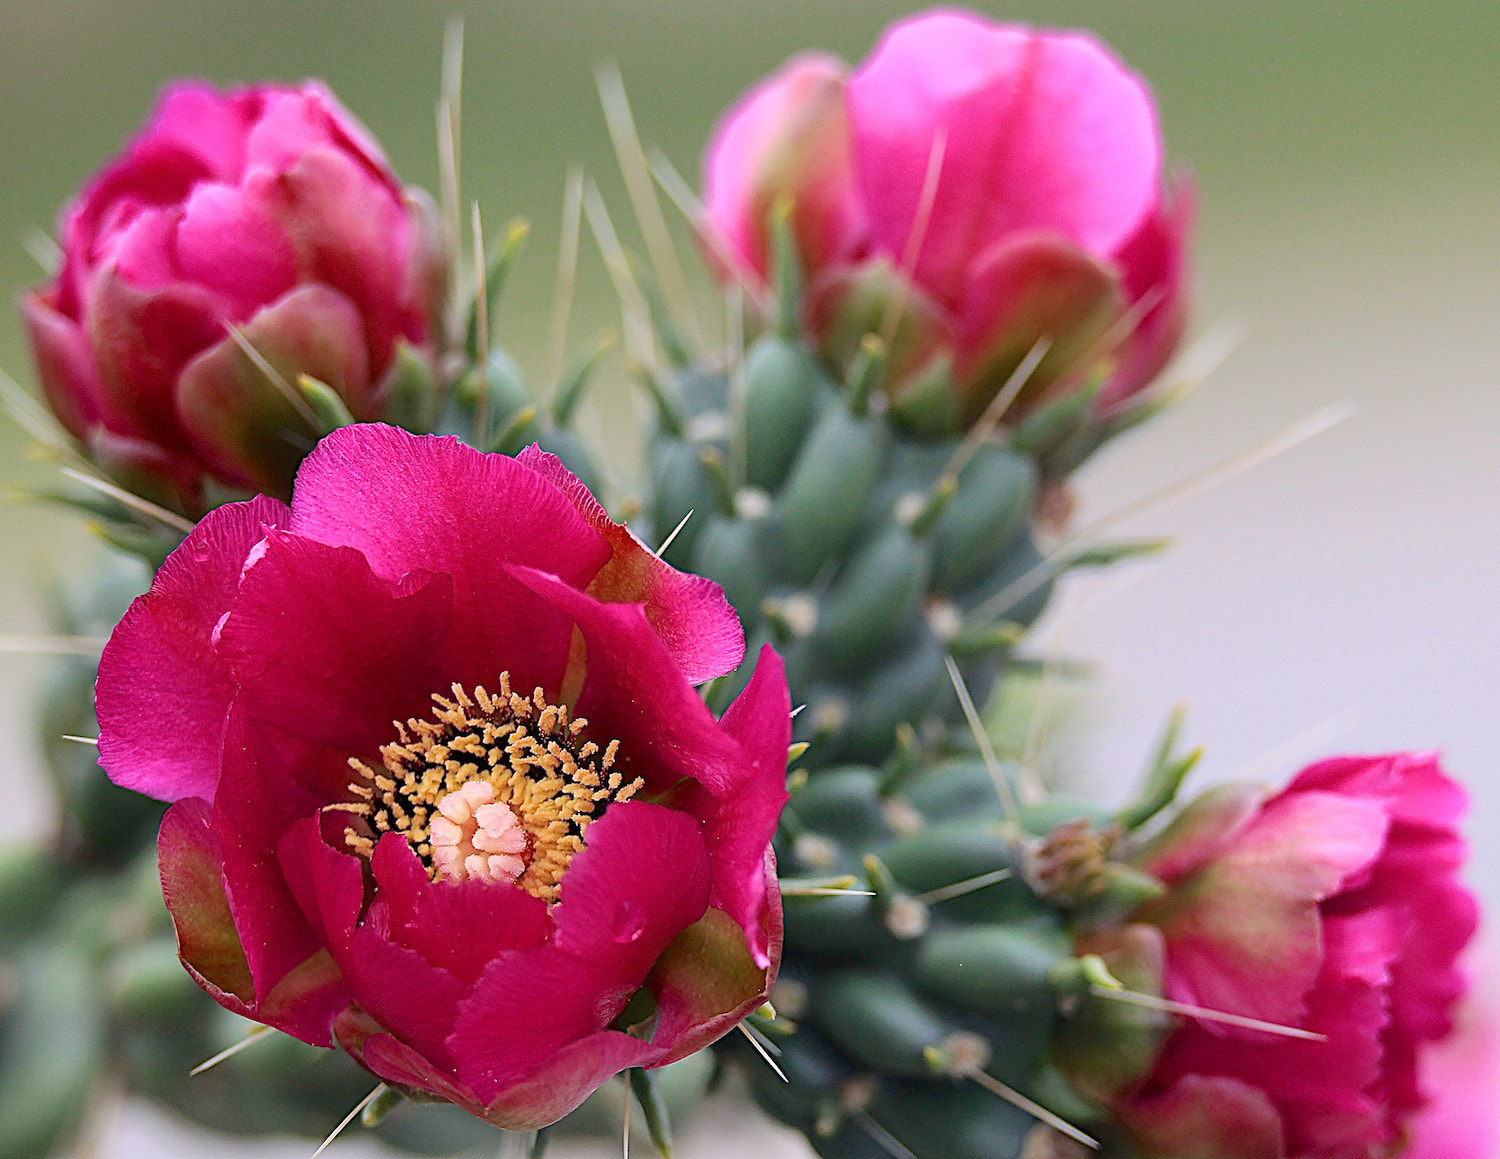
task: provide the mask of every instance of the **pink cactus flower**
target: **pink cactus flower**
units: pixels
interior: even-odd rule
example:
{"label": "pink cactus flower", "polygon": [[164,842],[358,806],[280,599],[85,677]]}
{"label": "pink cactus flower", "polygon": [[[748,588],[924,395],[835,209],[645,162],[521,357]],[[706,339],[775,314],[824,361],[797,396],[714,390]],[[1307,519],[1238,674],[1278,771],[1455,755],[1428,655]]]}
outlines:
{"label": "pink cactus flower", "polygon": [[173,802],[160,828],[161,881],[185,966],[220,1004],[321,1047],[336,1043],[396,1088],[449,1100],[502,1127],[525,1130],[555,1121],[620,1069],[662,1066],[709,1044],[765,1000],[779,964],[782,917],[769,843],[783,803],[790,703],[780,658],[767,648],[740,698],[716,721],[692,686],[738,666],[745,649],[737,618],[715,584],[671,570],[616,523],[554,457],[531,448],[515,460],[381,425],[351,425],[328,436],[302,464],[290,507],[264,496],[207,514],[124,617],[104,652],[97,687],[101,762],[118,783]]}
{"label": "pink cactus flower", "polygon": [[721,122],[705,159],[706,229],[743,276],[763,280],[769,275],[769,212],[777,197],[790,197],[795,240],[809,284],[808,323],[827,354],[841,364],[865,334],[894,328],[889,385],[898,402],[922,396],[937,384],[954,396],[959,418],[973,420],[1038,340],[1052,344],[1012,414],[1057,391],[1102,375],[1098,406],[1108,412],[1150,382],[1167,362],[1184,328],[1193,195],[1186,180],[1164,189],[1157,115],[1145,84],[1091,36],[994,23],[973,14],[941,8],[895,24],[866,62],[851,73],[837,58],[804,55],[751,90]]}
{"label": "pink cactus flower", "polygon": [[399,183],[374,139],[320,83],[291,88],[263,85],[222,92],[200,82],[179,82],[167,90],[145,128],[63,211],[59,227],[63,261],[56,281],[25,296],[22,306],[45,398],[64,427],[123,482],[193,515],[201,511],[204,476],[231,488],[286,497],[298,462],[318,435],[229,332],[231,325],[290,384],[306,373],[335,389],[355,419],[379,418],[391,389],[391,372],[403,343],[429,356],[442,306],[442,260],[428,209]]}
{"label": "pink cactus flower", "polygon": [[1172,999],[1319,1033],[1325,1041],[1293,1040],[1206,1022],[1187,1022],[1169,1036],[1150,1077],[1119,1106],[1120,1117],[1146,1157],[1163,1159],[1378,1159],[1397,1154],[1432,1090],[1423,1080],[1434,1050],[1453,1030],[1452,1012],[1467,983],[1455,961],[1477,926],[1476,902],[1457,878],[1466,848],[1455,827],[1467,803],[1463,789],[1445,776],[1431,753],[1331,759],[1309,767],[1274,797],[1236,786],[1211,791],[1188,806],[1152,850],[1145,867],[1169,884],[1167,895],[1137,916],[1159,927],[1165,946],[1164,991]]}

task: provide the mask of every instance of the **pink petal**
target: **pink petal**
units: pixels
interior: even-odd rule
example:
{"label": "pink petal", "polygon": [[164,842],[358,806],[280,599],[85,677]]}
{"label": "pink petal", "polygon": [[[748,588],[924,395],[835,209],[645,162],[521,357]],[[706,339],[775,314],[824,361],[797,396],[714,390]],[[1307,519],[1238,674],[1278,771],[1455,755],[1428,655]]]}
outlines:
{"label": "pink petal", "polygon": [[765,278],[770,274],[768,218],[778,195],[793,197],[794,228],[805,273],[810,277],[837,258],[858,250],[864,231],[863,210],[855,196],[851,136],[844,91],[845,65],[835,57],[808,53],[790,60],[778,73],[754,86],[721,120],[705,154],[704,183],[708,228],[716,229],[745,267]]}
{"label": "pink petal", "polygon": [[231,304],[234,317],[247,317],[259,307],[282,296],[294,286],[296,271],[292,247],[273,221],[234,185],[214,183],[197,185],[186,200],[176,234],[176,254],[179,277],[209,287]]}
{"label": "pink petal", "polygon": [[1192,180],[1184,175],[1167,191],[1135,236],[1119,252],[1115,259],[1123,272],[1125,293],[1134,308],[1148,300],[1152,302],[1119,352],[1115,369],[1098,399],[1098,407],[1106,413],[1152,382],[1171,359],[1186,327],[1191,299],[1191,239],[1196,216],[1196,191]]}
{"label": "pink petal", "polygon": [[1264,1093],[1236,1079],[1188,1075],[1163,1094],[1131,1104],[1122,1116],[1132,1137],[1152,1159],[1286,1159],[1280,1120],[1275,1108]]}
{"label": "pink petal", "polygon": [[790,696],[781,657],[768,645],[764,645],[751,680],[722,717],[723,730],[742,747],[751,772],[738,790],[721,802],[706,819],[705,828],[713,871],[712,905],[728,914],[746,933],[753,961],[763,970],[773,963],[760,917],[767,895],[765,856],[786,801],[785,776],[791,724]]}
{"label": "pink petal", "polygon": [[43,394],[49,408],[69,433],[82,440],[101,416],[100,388],[92,354],[83,331],[76,322],[54,308],[55,293],[32,292],[23,297],[21,307]]}
{"label": "pink petal", "polygon": [[575,1108],[605,1081],[628,1068],[661,1066],[666,1058],[664,1049],[615,1030],[601,1030],[562,1047],[545,1058],[539,1071],[500,1090],[486,1107],[483,1117],[493,1124],[514,1131],[533,1130],[554,1122]]}
{"label": "pink petal", "polygon": [[175,147],[198,162],[206,178],[233,181],[242,171],[244,163],[245,136],[258,102],[252,93],[244,91],[225,93],[203,81],[176,81],[165,90],[143,133],[136,141],[134,149],[150,144],[159,147]]}
{"label": "pink petal", "polygon": [[641,604],[604,604],[552,576],[530,567],[513,567],[512,573],[566,615],[581,633],[586,647],[587,665],[583,686],[573,706],[575,715],[589,720],[589,735],[602,744],[612,739],[620,742],[619,767],[628,774],[645,777],[648,790],[664,789],[683,777],[698,781],[716,798],[725,798],[745,784],[753,774],[739,745],[727,736],[686,680],[677,664],[648,621]]}
{"label": "pink petal", "polygon": [[520,889],[477,880],[433,883],[405,837],[389,833],[378,843],[372,861],[381,896],[388,908],[391,939],[417,952],[430,963],[451,973],[466,985],[473,985],[490,961],[507,952],[530,948],[546,940],[555,928],[545,903]]}
{"label": "pink petal", "polygon": [[420,341],[426,321],[406,308],[408,267],[412,259],[413,229],[398,192],[372,177],[362,162],[329,145],[312,145],[281,165],[253,167],[245,182],[245,196],[287,238],[294,253],[300,280],[327,284],[355,303],[365,324],[370,367],[377,378],[385,372],[397,337]]}
{"label": "pink petal", "polygon": [[247,1003],[254,1002],[254,987],[245,953],[237,935],[222,882],[222,851],[220,841],[210,826],[211,808],[202,798],[186,798],[173,805],[164,816],[158,838],[158,859],[164,898],[174,926],[179,956],[199,977],[220,991]]}
{"label": "pink petal", "polygon": [[916,269],[916,282],[947,302],[955,302],[973,257],[1016,231],[1052,227],[1093,255],[1110,255],[1136,231],[1154,201],[1160,150],[1154,112],[1145,84],[1091,37],[993,24],[963,12],[937,11],[895,24],[848,84],[859,178],[877,243],[887,254],[902,255],[910,237],[936,134],[945,133],[942,171]]}
{"label": "pink petal", "polygon": [[[234,338],[226,336],[189,362],[180,376],[175,405],[195,452],[216,474],[249,488],[289,499],[294,473],[318,434]],[[306,373],[333,388],[356,416],[368,412],[373,387],[368,368],[362,322],[350,301],[332,289],[317,285],[300,287],[260,312],[241,328],[245,341],[291,385]]]}
{"label": "pink petal", "polygon": [[511,574],[512,564],[521,562],[555,574],[568,587],[584,587],[609,557],[609,547],[584,521],[564,494],[528,468],[503,455],[483,455],[450,438],[418,436],[384,425],[344,427],[325,438],[304,462],[298,475],[290,530],[335,546],[357,547],[380,577],[393,581],[413,571],[443,572],[453,577],[453,614],[444,648],[445,677],[440,692],[452,681],[493,687],[501,670],[509,670],[515,688],[542,687],[555,697],[560,686],[572,631],[568,616],[551,607]]}
{"label": "pink petal", "polygon": [[291,827],[277,846],[277,858],[301,909],[331,953],[347,983],[354,1002],[373,1019],[446,1072],[452,1069],[443,1043],[457,1016],[457,1003],[468,988],[453,975],[426,962],[419,954],[389,941],[370,921],[358,926],[365,891],[360,858],[327,845],[318,821],[307,817]]}
{"label": "pink petal", "polygon": [[92,280],[86,311],[88,339],[97,359],[104,419],[112,428],[135,431],[173,450],[186,450],[186,438],[177,420],[174,394],[177,375],[195,355],[224,339],[223,315],[216,299],[202,288],[175,283],[153,291],[132,286],[112,268],[103,268]]}
{"label": "pink petal", "polygon": [[461,1079],[488,1103],[538,1071],[553,1054],[606,1028],[643,984],[652,965],[678,933],[701,917],[707,905],[710,881],[708,857],[696,822],[684,813],[633,801],[612,806],[588,830],[584,850],[577,854],[563,878],[560,901],[552,912],[558,932],[549,944],[502,955],[491,963],[462,1007],[457,1026],[447,1042]]}
{"label": "pink petal", "polygon": [[262,999],[304,960],[317,953],[325,943],[303,915],[278,862],[276,847],[288,830],[298,822],[315,816],[326,799],[306,790],[289,773],[263,733],[236,703],[228,711],[223,748],[223,778],[214,804],[212,824],[222,843],[225,890],[256,986],[256,995]]}
{"label": "pink petal", "polygon": [[592,494],[556,457],[533,445],[523,450],[516,459],[558,487],[576,507],[580,515],[610,546],[614,554],[588,585],[588,594],[607,602],[644,604],[647,619],[666,644],[689,683],[698,684],[735,669],[745,656],[744,634],[738,617],[718,585],[704,578],[677,571],[645,547],[625,526],[613,522]]}
{"label": "pink petal", "polygon": [[1336,893],[1349,877],[1373,864],[1385,840],[1388,818],[1377,804],[1323,792],[1306,792],[1272,801],[1221,856],[1187,883],[1180,883],[1147,919],[1162,927],[1168,943],[1168,991],[1171,997],[1213,1008],[1296,1026],[1305,1014],[1305,1000],[1322,964],[1320,901]]}
{"label": "pink petal", "polygon": [[260,496],[251,502],[225,505],[206,515],[159,570],[150,590],[131,605],[103,652],[96,689],[96,706],[100,723],[100,761],[116,783],[168,801],[193,795],[212,800],[218,783],[221,733],[233,692],[230,670],[214,649],[213,632],[234,598],[246,556],[269,528],[285,524],[290,513],[277,501]]}
{"label": "pink petal", "polygon": [[447,630],[453,595],[450,577],[415,572],[396,583],[375,576],[365,559],[352,548],[335,548],[288,533],[275,532],[246,571],[240,594],[220,633],[220,654],[230,663],[249,712],[291,734],[356,755],[373,756],[381,745],[397,739],[393,722],[430,713],[432,692],[445,689],[438,646]]}
{"label": "pink petal", "polygon": [[1031,387],[1014,404],[1018,413],[1060,375],[1087,370],[1079,359],[1100,356],[1099,341],[1119,318],[1124,306],[1114,274],[1058,233],[1050,231],[1028,231],[1005,238],[974,260],[958,310],[955,372],[972,418],[976,418],[1038,341],[1049,341],[1048,351],[1034,373]]}

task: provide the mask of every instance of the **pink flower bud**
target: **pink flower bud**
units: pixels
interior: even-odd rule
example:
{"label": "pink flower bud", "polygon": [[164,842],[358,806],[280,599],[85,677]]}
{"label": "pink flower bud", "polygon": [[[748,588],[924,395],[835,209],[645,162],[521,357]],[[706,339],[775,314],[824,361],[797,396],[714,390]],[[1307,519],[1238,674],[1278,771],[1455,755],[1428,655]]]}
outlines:
{"label": "pink flower bud", "polygon": [[292,391],[303,373],[332,386],[356,420],[380,417],[400,344],[432,352],[441,306],[443,261],[423,198],[402,188],[375,141],[326,88],[312,81],[296,89],[265,85],[222,92],[200,82],[179,82],[167,90],[146,127],[63,211],[59,230],[64,263],[54,283],[27,294],[22,304],[45,397],[62,424],[114,475],[187,512],[199,513],[204,476],[233,488],[287,496],[297,464],[320,433],[229,333],[235,327]]}
{"label": "pink flower bud", "polygon": [[[839,63],[823,57],[800,58],[750,92],[721,124],[705,160],[707,227],[755,277],[767,278],[766,214],[778,195],[794,199],[793,228],[810,290],[807,312],[810,329],[836,363],[864,335],[915,309],[920,323],[904,336],[887,384],[897,401],[942,365],[964,418],[972,421],[1039,340],[1051,346],[1012,415],[1052,392],[1101,378],[1100,408],[1114,407],[1151,380],[1170,356],[1183,326],[1191,188],[1163,189],[1158,126],[1149,91],[1106,48],[1087,35],[996,24],[964,12],[938,9],[892,26],[869,59],[846,77]],[[884,268],[885,294],[871,294],[871,266]]]}
{"label": "pink flower bud", "polygon": [[383,1081],[454,1103],[502,1127],[524,1131],[555,1121],[622,1068],[663,1066],[710,1044],[766,1000],[779,966],[782,922],[771,840],[784,801],[791,704],[780,657],[765,647],[745,690],[717,719],[692,686],[739,666],[746,650],[738,619],[716,584],[672,570],[616,523],[556,458],[530,447],[515,459],[381,425],[352,424],[327,436],[302,465],[290,507],[265,495],[206,514],[120,622],[102,656],[97,687],[101,763],[116,782],[171,802],[158,839],[162,885],[185,967],[221,1005],[321,1047],[338,1044]]}
{"label": "pink flower bud", "polygon": [[1467,984],[1456,960],[1476,928],[1476,902],[1457,879],[1466,846],[1455,828],[1467,799],[1430,754],[1335,758],[1310,767],[1274,797],[1232,786],[1214,790],[1189,805],[1150,850],[1143,867],[1168,883],[1168,894],[1134,916],[1159,928],[1165,947],[1164,994],[1173,1000],[1320,1034],[1322,1041],[1292,1039],[1207,1021],[1185,1021],[1168,1037],[1148,1076],[1120,1095],[1115,1111],[1144,1154],[1160,1159],[1281,1159],[1362,1159],[1395,1154],[1433,1090],[1425,1082],[1435,1049],[1453,1030],[1452,1013]]}

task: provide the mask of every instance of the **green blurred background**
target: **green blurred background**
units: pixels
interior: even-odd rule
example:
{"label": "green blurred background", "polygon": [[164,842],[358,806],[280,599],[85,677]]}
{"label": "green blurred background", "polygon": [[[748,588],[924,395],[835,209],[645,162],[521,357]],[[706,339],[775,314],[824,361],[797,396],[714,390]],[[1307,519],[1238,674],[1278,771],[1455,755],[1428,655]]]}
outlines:
{"label": "green blurred background", "polygon": [[[1500,6],[1492,0],[1020,0],[979,6],[996,17],[1094,28],[1154,85],[1173,163],[1192,166],[1200,188],[1198,332],[1228,316],[1247,337],[1189,404],[1101,457],[1080,478],[1081,516],[1097,515],[1277,430],[1325,402],[1352,401],[1357,415],[1323,438],[1245,476],[1130,524],[1131,533],[1175,533],[1180,547],[1155,568],[1072,589],[1038,636],[1036,648],[1100,661],[1083,728],[1051,754],[1061,774],[1110,794],[1136,768],[1173,700],[1189,700],[1191,740],[1209,745],[1206,776],[1282,776],[1321,751],[1440,746],[1476,795],[1474,880],[1492,907],[1500,898],[1500,783],[1500,269]],[[457,12],[467,19],[462,182],[492,227],[524,215],[534,230],[505,300],[500,339],[545,380],[545,339],[564,173],[577,160],[597,176],[619,219],[626,215],[591,77],[595,60],[619,61],[643,135],[695,182],[701,145],[722,107],[796,49],[820,46],[860,60],[884,24],[916,7],[888,0],[728,3],[723,0],[472,0],[7,0],[0,53],[0,284],[14,294],[40,276],[21,242],[139,124],[166,79],[189,74],[225,81],[323,76],[381,140],[404,179],[435,189],[434,109],[444,20]],[[13,502],[0,507],[0,635],[41,631],[45,577],[84,560],[90,539],[73,518]],[[22,839],[48,822],[28,714],[40,660],[0,655],[0,791],[6,795],[6,839]],[[586,241],[573,345],[616,321],[601,264]],[[202,1143],[132,1121],[99,1154],[202,1154]],[[621,465],[632,456],[623,376],[616,370],[598,398]],[[21,459],[22,438],[0,430],[0,483],[38,482],[49,469]],[[31,371],[13,311],[0,312],[0,368],[26,383]]]}

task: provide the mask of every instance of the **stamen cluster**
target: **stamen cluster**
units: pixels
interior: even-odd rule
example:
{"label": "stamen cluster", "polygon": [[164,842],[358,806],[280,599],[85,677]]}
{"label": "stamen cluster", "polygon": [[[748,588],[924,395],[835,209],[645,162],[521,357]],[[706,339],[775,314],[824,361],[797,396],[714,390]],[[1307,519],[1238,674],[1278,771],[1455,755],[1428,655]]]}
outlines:
{"label": "stamen cluster", "polygon": [[640,777],[627,781],[614,767],[619,742],[613,739],[603,748],[584,737],[587,719],[570,719],[567,707],[550,704],[539,686],[529,699],[511,691],[508,673],[502,673],[497,696],[478,686],[471,694],[454,683],[451,699],[435,693],[433,719],[396,722],[399,740],[381,747],[381,771],[354,757],[348,763],[361,777],[347,787],[359,800],[334,806],[357,817],[345,833],[346,846],[369,857],[382,834],[402,832],[426,865],[433,880],[474,875],[433,854],[443,840],[433,830],[446,827],[443,804],[451,795],[482,796],[509,809],[525,834],[525,847],[508,854],[525,864],[516,874],[506,873],[519,887],[550,904],[558,899],[560,878],[574,855],[583,847],[585,830],[610,804],[628,800],[643,786]]}

